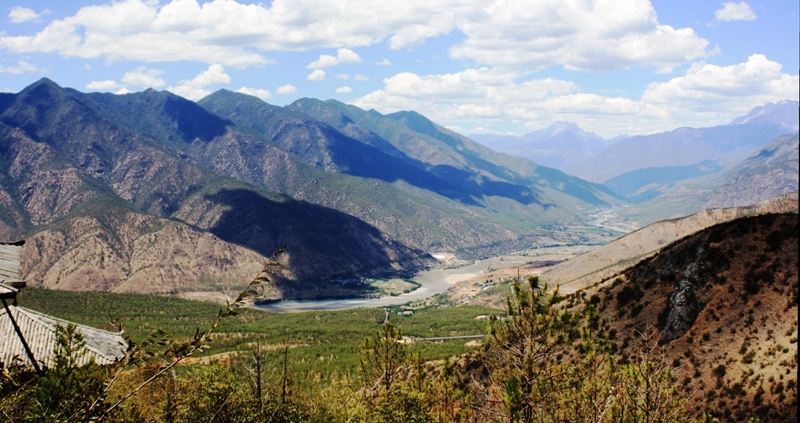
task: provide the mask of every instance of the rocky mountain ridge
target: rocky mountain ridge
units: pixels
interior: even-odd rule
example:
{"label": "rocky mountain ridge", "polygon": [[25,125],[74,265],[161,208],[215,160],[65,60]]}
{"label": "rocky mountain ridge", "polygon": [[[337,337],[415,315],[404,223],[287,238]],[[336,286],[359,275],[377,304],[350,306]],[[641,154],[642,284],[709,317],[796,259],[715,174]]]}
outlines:
{"label": "rocky mountain ridge", "polygon": [[[621,200],[605,188],[526,161],[501,155],[448,131],[413,113],[384,116],[339,104],[323,103],[352,121],[335,126],[306,114],[298,105],[279,109],[253,97],[226,92],[215,93],[199,105],[167,92],[148,91],[126,95],[84,94],[43,79],[17,94],[2,94],[0,103],[0,236],[10,240],[26,237],[32,240],[27,255],[33,262],[25,268],[33,285],[63,288],[169,293],[232,285],[222,258],[235,254],[243,257],[237,266],[246,269],[284,243],[290,246],[282,260],[290,270],[279,281],[276,296],[288,293],[295,298],[342,295],[341,287],[327,285],[329,280],[406,271],[433,263],[424,251],[494,251],[532,243],[540,238],[571,237],[555,228],[580,223],[582,212],[600,205],[621,204]],[[174,256],[164,253],[180,243],[214,239],[213,261],[188,245]],[[150,224],[139,226],[111,217],[115,214]],[[137,250],[155,236],[163,246]],[[158,286],[148,286],[144,279],[159,279]],[[439,151],[426,162],[424,151]],[[141,263],[155,263],[166,257],[165,267]],[[109,265],[97,271],[98,260]]]}
{"label": "rocky mountain ridge", "polygon": [[[377,274],[425,266],[432,259],[389,238],[357,219],[332,210],[261,191],[254,187],[212,173],[131,128],[107,113],[83,94],[59,87],[50,81],[40,81],[14,97],[14,101],[5,103],[2,114],[3,170],[0,180],[6,199],[2,220],[7,231],[2,237],[12,239],[42,233],[42,239],[72,239],[70,243],[53,242],[54,249],[44,247],[25,256],[36,260],[25,275],[32,285],[46,285],[72,289],[100,289],[166,293],[201,288],[198,277],[212,278],[215,285],[245,284],[248,278],[229,280],[224,266],[210,264],[199,270],[192,269],[193,263],[167,255],[167,264],[181,270],[160,275],[154,287],[133,287],[135,269],[128,261],[137,254],[134,243],[109,243],[105,240],[137,235],[137,229],[129,227],[123,219],[105,219],[101,231],[94,231],[92,220],[86,221],[89,208],[95,213],[119,213],[132,219],[140,214],[159,219],[170,219],[188,203],[214,203],[215,214],[204,221],[191,221],[195,229],[230,245],[218,252],[223,256],[232,250],[249,264],[253,262],[253,253],[263,258],[284,243],[300,245],[281,258],[286,265],[298,271],[286,272],[282,279],[285,288],[292,286],[292,281],[320,281],[352,274]],[[235,217],[230,214],[233,205],[249,211],[256,205],[272,215],[256,213]],[[200,233],[182,239],[173,233],[171,244],[202,240]],[[101,272],[93,272],[97,260],[114,264]],[[144,262],[159,262],[158,249],[148,249],[150,256]],[[247,200],[245,204],[234,202],[238,198]],[[102,246],[88,248],[93,243]]]}
{"label": "rocky mountain ridge", "polygon": [[799,146],[798,133],[775,139],[754,153],[738,165],[730,169],[712,183],[717,186],[710,194],[705,208],[740,206],[768,198],[798,191],[798,174],[800,174]]}

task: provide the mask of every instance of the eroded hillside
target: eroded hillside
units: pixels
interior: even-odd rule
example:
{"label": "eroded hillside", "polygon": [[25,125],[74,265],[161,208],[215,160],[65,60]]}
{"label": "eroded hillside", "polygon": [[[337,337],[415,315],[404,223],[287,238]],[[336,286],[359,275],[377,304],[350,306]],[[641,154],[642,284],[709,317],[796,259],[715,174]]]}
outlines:
{"label": "eroded hillside", "polygon": [[745,421],[754,413],[764,421],[796,421],[797,413],[798,255],[797,234],[798,214],[791,213],[747,217],[714,226],[670,245],[655,256],[640,263],[597,290],[590,289],[579,294],[583,301],[597,304],[615,343],[621,361],[626,361],[626,351],[641,342],[641,335],[655,332],[664,350],[667,364],[672,367],[681,391],[689,398],[688,406],[699,413],[707,407],[725,421]]}

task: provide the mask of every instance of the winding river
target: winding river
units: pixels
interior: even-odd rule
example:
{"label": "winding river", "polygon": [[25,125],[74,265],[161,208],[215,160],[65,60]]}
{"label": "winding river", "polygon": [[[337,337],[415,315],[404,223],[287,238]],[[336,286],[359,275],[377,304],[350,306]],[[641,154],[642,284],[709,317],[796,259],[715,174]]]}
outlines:
{"label": "winding river", "polygon": [[256,306],[259,308],[280,313],[322,310],[339,310],[363,307],[382,307],[401,304],[416,300],[427,298],[445,291],[457,282],[483,274],[490,265],[500,261],[500,256],[478,261],[473,264],[455,269],[442,269],[419,272],[412,279],[420,284],[420,288],[408,293],[397,296],[388,296],[379,298],[359,299],[341,299],[294,301],[286,301]]}

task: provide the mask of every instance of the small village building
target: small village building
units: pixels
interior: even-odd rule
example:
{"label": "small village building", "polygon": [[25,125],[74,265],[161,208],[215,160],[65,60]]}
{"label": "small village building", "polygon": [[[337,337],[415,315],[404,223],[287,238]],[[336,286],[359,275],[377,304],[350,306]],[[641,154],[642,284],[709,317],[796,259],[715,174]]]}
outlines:
{"label": "small village building", "polygon": [[[108,364],[124,356],[127,345],[121,334],[77,324],[22,307],[17,304],[17,294],[27,284],[20,280],[19,272],[21,251],[23,242],[16,243],[0,243],[0,300],[2,304],[0,311],[0,363],[7,365],[16,362],[37,368],[48,367],[53,363],[53,354],[56,338],[56,330],[58,326],[65,327],[72,323],[84,337],[85,353],[78,360],[79,366],[93,361],[99,364]],[[31,361],[31,356],[36,360],[36,366]]]}

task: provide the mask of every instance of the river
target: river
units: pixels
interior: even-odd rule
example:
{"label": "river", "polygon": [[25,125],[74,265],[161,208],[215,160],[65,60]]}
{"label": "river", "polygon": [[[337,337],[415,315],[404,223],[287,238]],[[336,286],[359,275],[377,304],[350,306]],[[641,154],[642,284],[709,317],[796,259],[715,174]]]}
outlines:
{"label": "river", "polygon": [[363,307],[383,307],[401,304],[430,297],[445,291],[456,283],[483,274],[490,265],[500,261],[501,257],[494,257],[478,261],[470,265],[453,269],[441,269],[418,272],[412,279],[420,284],[419,288],[409,293],[396,296],[388,296],[379,298],[357,299],[340,299],[293,301],[284,301],[256,306],[262,309],[280,313],[322,310],[339,310]]}

